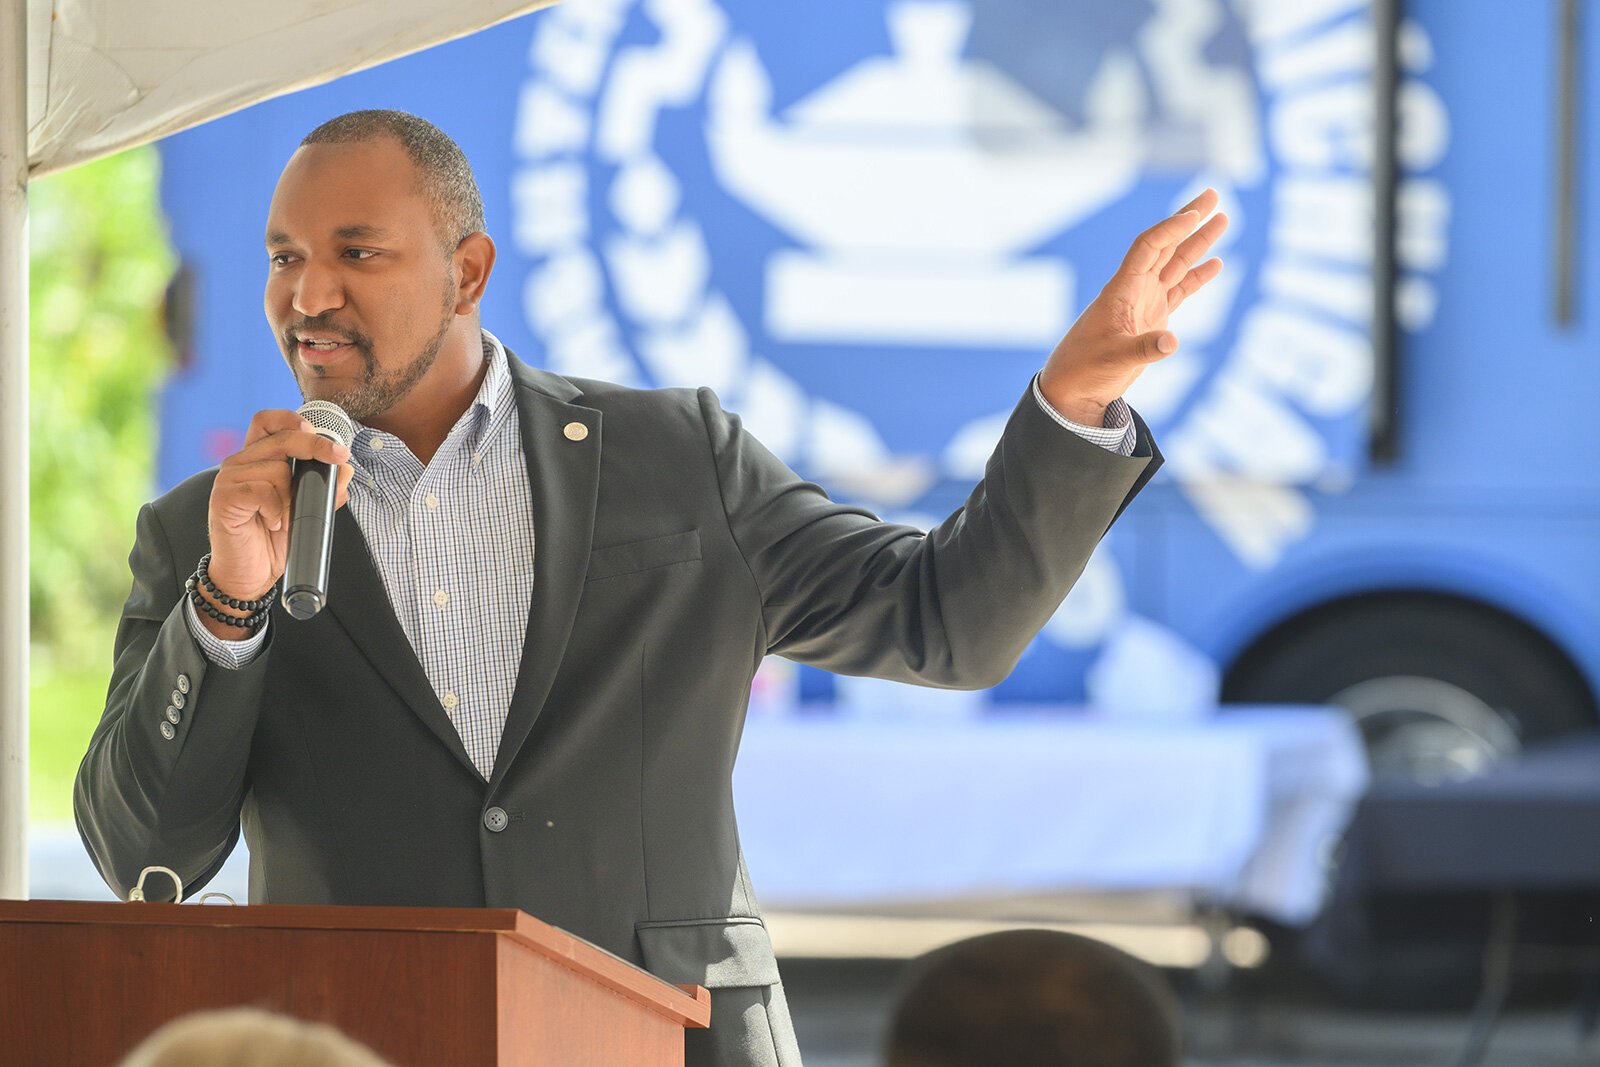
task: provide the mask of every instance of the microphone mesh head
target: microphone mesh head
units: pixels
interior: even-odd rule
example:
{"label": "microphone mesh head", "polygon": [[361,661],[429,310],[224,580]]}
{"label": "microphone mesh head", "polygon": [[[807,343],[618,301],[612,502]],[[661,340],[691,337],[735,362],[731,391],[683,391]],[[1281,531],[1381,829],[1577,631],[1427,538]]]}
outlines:
{"label": "microphone mesh head", "polygon": [[298,414],[315,428],[315,432],[349,448],[353,441],[356,431],[352,419],[337,405],[329,401],[313,400],[305,403],[298,410]]}

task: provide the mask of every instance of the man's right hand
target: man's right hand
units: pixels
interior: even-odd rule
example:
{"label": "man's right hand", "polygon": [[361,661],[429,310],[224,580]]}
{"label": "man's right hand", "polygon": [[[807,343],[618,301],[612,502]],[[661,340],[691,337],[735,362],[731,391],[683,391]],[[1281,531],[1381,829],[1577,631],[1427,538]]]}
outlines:
{"label": "man's right hand", "polygon": [[[313,432],[310,424],[291,410],[258,411],[251,422],[243,449],[224,459],[214,483],[209,504],[209,532],[212,558],[208,568],[211,581],[223,594],[242,601],[261,598],[279,581],[285,569],[291,505],[291,459],[317,460],[340,465],[337,483],[336,508],[345,505],[352,472],[349,449]],[[223,639],[238,640],[250,636],[249,629],[227,625],[202,612],[199,619],[210,632]],[[242,618],[245,614],[219,603],[202,589],[201,594],[223,613]]]}

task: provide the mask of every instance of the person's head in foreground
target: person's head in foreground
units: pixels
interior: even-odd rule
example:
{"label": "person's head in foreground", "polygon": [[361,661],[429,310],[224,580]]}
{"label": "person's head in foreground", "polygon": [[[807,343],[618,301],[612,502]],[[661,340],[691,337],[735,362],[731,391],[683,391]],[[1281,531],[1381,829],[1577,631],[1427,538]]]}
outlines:
{"label": "person's head in foreground", "polygon": [[974,937],[935,950],[913,963],[892,1017],[886,1056],[887,1067],[1143,1067],[1176,1067],[1180,1061],[1180,1019],[1175,996],[1157,969],[1110,945],[1072,934],[1040,930],[1015,930]]}
{"label": "person's head in foreground", "polygon": [[258,1009],[244,1007],[193,1013],[169,1022],[150,1035],[123,1060],[119,1067],[390,1067],[389,1063],[331,1026],[277,1015]]}

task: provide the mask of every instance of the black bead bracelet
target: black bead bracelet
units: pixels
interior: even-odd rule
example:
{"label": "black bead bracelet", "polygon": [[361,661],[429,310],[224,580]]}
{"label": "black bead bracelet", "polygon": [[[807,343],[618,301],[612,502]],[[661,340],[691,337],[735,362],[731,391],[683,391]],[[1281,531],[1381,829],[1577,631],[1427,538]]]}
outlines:
{"label": "black bead bracelet", "polygon": [[269,609],[276,600],[278,591],[276,585],[272,586],[263,597],[255,600],[240,600],[221,593],[211,580],[208,571],[211,553],[201,556],[195,577],[203,588],[217,601],[237,610],[253,613],[258,613]]}
{"label": "black bead bracelet", "polygon": [[263,608],[248,616],[240,617],[229,615],[221,611],[206,599],[197,586],[192,576],[185,584],[190,597],[198,610],[227,625],[254,630],[264,624],[269,616],[270,608]]}

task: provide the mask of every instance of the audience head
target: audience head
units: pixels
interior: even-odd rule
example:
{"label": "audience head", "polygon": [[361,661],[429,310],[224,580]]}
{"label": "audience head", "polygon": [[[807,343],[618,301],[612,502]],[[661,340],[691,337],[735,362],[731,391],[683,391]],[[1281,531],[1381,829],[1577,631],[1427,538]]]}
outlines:
{"label": "audience head", "polygon": [[913,963],[892,1018],[887,1053],[887,1067],[1044,1067],[1177,1067],[1180,1061],[1180,1019],[1175,996],[1157,969],[1107,944],[1076,935],[1044,930],[1013,930],[971,938],[936,950]]}
{"label": "audience head", "polygon": [[193,1013],[169,1022],[150,1035],[124,1059],[119,1067],[391,1067],[385,1060],[332,1027],[269,1013],[258,1009],[244,1007]]}

